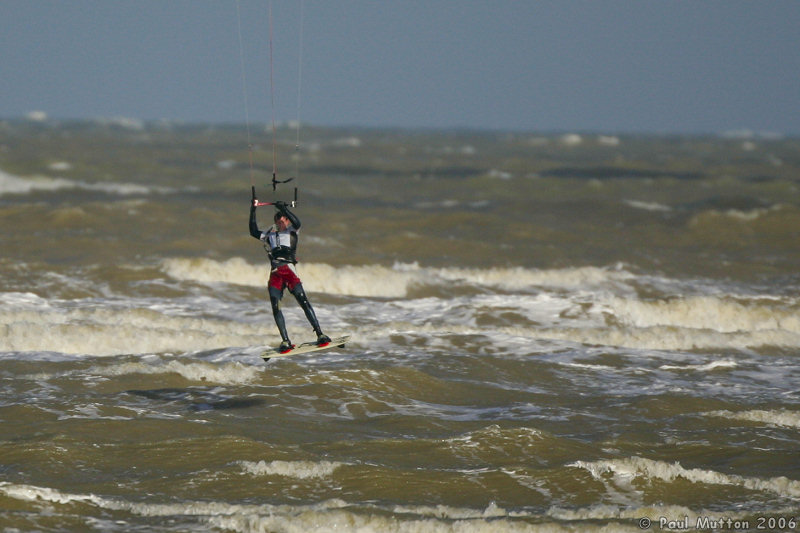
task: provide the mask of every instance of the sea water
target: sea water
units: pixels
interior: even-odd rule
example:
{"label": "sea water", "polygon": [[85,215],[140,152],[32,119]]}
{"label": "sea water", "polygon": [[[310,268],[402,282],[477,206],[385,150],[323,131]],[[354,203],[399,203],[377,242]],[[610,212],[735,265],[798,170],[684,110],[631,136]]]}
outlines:
{"label": "sea water", "polygon": [[[793,139],[569,136],[483,133],[309,130],[300,158],[279,143],[279,159],[296,181],[271,192],[269,136],[259,137],[252,168],[241,128],[150,126],[133,130],[93,124],[36,124],[5,122],[0,129],[0,521],[3,531],[283,531],[433,532],[714,530],[796,530],[800,509],[800,279],[798,262],[800,143]],[[263,201],[299,197],[295,211],[302,221],[298,270],[326,334],[353,336],[346,348],[263,362],[258,347],[280,342],[266,297],[267,255],[247,230],[251,182]],[[314,337],[289,293],[282,302],[290,334],[297,343]],[[262,206],[258,224],[268,227],[273,211]]]}

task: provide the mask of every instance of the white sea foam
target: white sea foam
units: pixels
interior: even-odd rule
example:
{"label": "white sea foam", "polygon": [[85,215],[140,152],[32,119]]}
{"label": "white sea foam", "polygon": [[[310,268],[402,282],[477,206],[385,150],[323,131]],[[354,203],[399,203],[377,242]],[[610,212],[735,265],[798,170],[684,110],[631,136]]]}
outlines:
{"label": "white sea foam", "polygon": [[738,363],[734,361],[725,359],[727,360],[717,360],[701,365],[663,365],[659,367],[662,370],[683,370],[701,372],[706,372],[718,369],[729,369],[738,367]]}
{"label": "white sea foam", "polygon": [[[622,269],[609,269],[594,267],[585,267],[545,270],[529,269],[519,267],[480,269],[420,267],[416,264],[396,264],[391,267],[376,265],[348,266],[336,267],[321,263],[303,263],[297,267],[308,291],[354,296],[396,298],[407,296],[413,286],[448,285],[455,281],[489,287],[521,290],[545,287],[556,288],[591,288],[606,284],[614,284],[630,279],[634,276]],[[201,258],[172,258],[162,261],[162,270],[175,279],[208,283],[229,283],[256,286],[266,285],[267,271],[265,265],[253,265],[240,258],[233,258],[223,261]]]}
{"label": "white sea foam", "polygon": [[[94,494],[73,494],[46,487],[0,482],[0,494],[19,501],[54,505],[85,504],[101,510],[123,512],[142,517],[166,519],[190,529],[198,523],[217,529],[246,533],[266,531],[281,531],[293,533],[340,531],[347,533],[564,533],[576,531],[591,533],[634,533],[641,530],[638,526],[618,523],[594,524],[590,521],[622,520],[634,523],[644,517],[650,517],[656,525],[660,517],[689,518],[692,525],[700,516],[712,519],[717,518],[746,519],[752,515],[745,512],[727,512],[697,511],[683,506],[601,505],[567,509],[552,507],[541,517],[522,511],[509,511],[491,503],[484,509],[473,509],[439,505],[424,506],[404,505],[382,507],[370,504],[360,504],[357,509],[340,499],[330,499],[307,505],[233,504],[224,502],[190,501],[171,503],[152,503],[99,496]],[[776,510],[769,513],[790,514],[791,510]],[[59,509],[50,507],[48,511],[52,516]]]}
{"label": "white sea foam", "polygon": [[579,145],[583,142],[583,138],[581,135],[572,133],[562,135],[559,139],[561,143],[567,146],[575,146]]}
{"label": "white sea foam", "polygon": [[50,302],[28,298],[26,304],[0,306],[0,352],[51,352],[96,355],[110,355],[134,353],[155,353],[197,351],[224,347],[263,344],[265,331],[262,325],[255,325],[245,322],[182,316],[146,307],[129,307],[110,302],[98,306],[96,302]]}
{"label": "white sea foam", "polygon": [[2,171],[0,171],[0,196],[8,194],[28,194],[34,191],[44,190],[45,191],[51,191],[74,187],[74,182],[61,178],[36,177],[26,178],[18,177]]}
{"label": "white sea foam", "polygon": [[106,183],[102,182],[92,183],[58,177],[35,176],[31,177],[19,177],[0,170],[0,196],[11,194],[22,195],[40,191],[49,192],[62,190],[77,189],[120,195],[134,195],[149,194],[154,192],[161,193],[167,193],[173,191],[169,188],[126,183]]}
{"label": "white sea foam", "polygon": [[731,209],[724,212],[725,216],[747,222],[753,221],[774,210],[780,209],[780,207],[775,206],[770,208],[762,208],[747,210],[741,210]]}
{"label": "white sea foam", "polygon": [[[580,508],[568,508],[552,507],[546,512],[547,516],[560,520],[573,521],[597,520],[601,521],[614,520],[624,520],[639,524],[643,518],[649,518],[652,528],[641,528],[637,527],[638,531],[649,530],[659,531],[661,520],[686,522],[680,524],[680,529],[697,530],[708,530],[702,525],[710,521],[718,520],[722,529],[727,529],[728,520],[746,522],[753,526],[752,512],[742,511],[737,512],[731,511],[718,512],[705,509],[700,511],[679,505],[617,505],[599,504]],[[770,510],[762,514],[769,515],[791,515],[793,511],[789,508]],[[609,526],[608,531],[629,531],[626,529]],[[668,529],[664,530],[677,530],[676,528]]]}
{"label": "white sea foam", "polygon": [[257,462],[247,461],[239,461],[242,468],[246,473],[259,476],[280,476],[301,479],[323,478],[331,476],[335,470],[344,465],[338,462],[326,461],[315,462],[309,461],[284,461],[278,460],[267,462],[262,460]]}
{"label": "white sea foam", "polygon": [[672,211],[672,208],[668,206],[654,202],[648,202],[633,200],[625,200],[624,203],[629,206],[638,209],[655,212],[667,212]]}
{"label": "white sea foam", "polygon": [[233,258],[223,261],[218,261],[202,258],[172,258],[163,261],[161,267],[168,275],[176,279],[206,283],[226,283],[253,286],[266,286],[268,272],[265,265],[255,266],[240,258]]}
{"label": "white sea foam", "polygon": [[144,362],[132,362],[111,366],[95,367],[88,371],[90,374],[105,376],[116,376],[130,374],[158,374],[173,373],[178,374],[190,381],[200,381],[231,385],[251,383],[260,377],[262,367],[234,362],[218,365],[205,362],[182,362],[173,360],[163,364],[152,364]]}
{"label": "white sea foam", "polygon": [[800,335],[796,333],[776,330],[727,333],[689,328],[679,328],[672,326],[655,326],[646,328],[616,327],[544,328],[539,331],[539,338],[557,339],[585,344],[615,346],[651,350],[685,350],[723,348],[744,349],[763,346],[773,346],[796,347],[800,346]]}
{"label": "white sea foam", "polygon": [[657,326],[673,326],[696,329],[706,329],[719,332],[761,331],[785,331],[793,333],[800,333],[800,314],[795,306],[784,307],[771,301],[769,305],[759,302],[738,301],[722,296],[689,296],[662,300],[646,301],[637,299],[617,298],[611,299],[606,303],[620,322],[642,328]]}
{"label": "white sea foam", "polygon": [[603,302],[607,315],[613,318],[614,328],[599,328],[554,332],[557,338],[569,337],[587,343],[658,349],[704,349],[716,347],[728,347],[740,349],[762,346],[778,346],[795,347],[800,346],[800,318],[796,304],[784,302],[740,301],[724,296],[689,296],[685,297],[651,301],[629,298],[612,297]]}
{"label": "white sea foam", "polygon": [[596,138],[599,145],[606,146],[610,146],[615,147],[621,144],[620,138],[616,136],[604,135],[600,135]]}
{"label": "white sea foam", "polygon": [[57,161],[48,165],[48,168],[53,171],[62,172],[68,171],[72,170],[72,164],[66,161]]}
{"label": "white sea foam", "polygon": [[[178,374],[187,380],[226,385],[249,384],[260,378],[263,367],[257,365],[245,364],[237,361],[219,364],[202,361],[183,362],[174,360],[166,362],[157,359],[122,363],[109,366],[95,366],[88,369],[77,370],[70,372],[57,374],[61,376],[68,375],[72,373],[79,373],[81,377],[86,375],[110,377],[138,374],[152,375],[161,374]],[[18,376],[19,378],[36,381],[53,379],[54,375],[46,373],[36,373]],[[51,356],[49,360],[58,359]]]}
{"label": "white sea foam", "polygon": [[[573,283],[578,288],[521,292],[510,298],[502,294],[467,295],[453,298],[409,298],[403,294],[415,283],[428,282],[432,276],[421,274],[416,267],[406,270],[375,266],[355,268],[346,283],[332,286],[340,294],[378,294],[390,301],[342,303],[334,307],[320,305],[317,312],[326,329],[348,331],[364,342],[382,340],[398,332],[408,331],[447,343],[452,334],[490,336],[498,346],[516,347],[520,338],[654,350],[744,349],[762,346],[800,347],[797,319],[785,302],[764,302],[750,305],[707,297],[651,302],[608,295],[605,288],[593,293],[585,289],[592,281],[607,288],[614,276],[591,271],[544,274],[544,279],[536,272],[521,272],[532,279],[519,283]],[[171,300],[102,298],[70,301],[49,300],[30,293],[0,293],[0,352],[42,352],[66,354],[106,355],[202,351],[264,344],[275,337],[272,319],[262,299],[235,304],[208,297]],[[228,265],[206,260],[183,260],[167,268],[174,274],[216,283],[223,279],[258,277],[258,269],[237,258]],[[502,274],[476,270],[456,271],[437,269],[439,284],[447,278],[487,288],[502,281]],[[661,370],[707,372],[738,368],[736,359],[720,358],[696,364],[668,363]],[[293,300],[288,302],[287,324],[291,337],[307,335],[307,324]],[[310,292],[315,288],[314,275],[333,267],[312,264],[302,274]],[[381,285],[381,271],[409,277],[396,285]],[[498,317],[492,326],[480,322],[486,316]],[[182,369],[188,379],[193,369]]]}
{"label": "white sea foam", "polygon": [[[532,516],[522,512],[510,512],[493,504],[482,510],[444,506],[400,506],[382,507],[371,504],[361,504],[355,509],[341,499],[331,499],[308,505],[237,504],[209,501],[189,501],[170,503],[149,503],[145,501],[133,501],[91,494],[75,494],[44,487],[0,481],[0,494],[19,501],[55,505],[81,503],[101,510],[127,512],[137,516],[169,519],[178,524],[193,524],[198,522],[215,528],[239,532],[270,531],[284,531],[288,533],[340,531],[351,533],[456,533],[562,533],[572,530],[556,523],[533,525],[524,519]],[[607,528],[587,525],[582,531],[596,532],[611,531]],[[49,508],[51,516],[57,509]],[[627,531],[616,527],[612,531]]]}
{"label": "white sea foam", "polygon": [[559,288],[588,289],[632,279],[633,275],[622,269],[610,269],[595,267],[581,267],[557,269],[528,269],[520,267],[508,268],[471,269],[455,268],[433,269],[415,269],[422,270],[426,273],[430,271],[437,277],[447,282],[458,281],[465,281],[476,285],[512,289],[522,289],[535,287],[546,288]]}
{"label": "white sea foam", "polygon": [[[307,291],[335,294],[372,297],[401,297],[405,295],[409,286],[415,279],[414,275],[376,265],[370,266],[353,266],[339,269],[325,264],[305,263],[297,267]],[[202,258],[189,259],[174,258],[163,261],[162,268],[167,274],[176,279],[204,283],[227,283],[262,287],[266,286],[268,271],[266,265],[253,265],[240,258],[232,258],[225,261],[218,261]]]}
{"label": "white sea foam", "polygon": [[771,425],[800,428],[800,412],[787,410],[751,410],[736,412],[725,410],[715,411],[704,413],[708,416],[723,417],[723,418],[751,422],[763,423]]}
{"label": "white sea foam", "polygon": [[655,479],[666,482],[672,482],[679,478],[692,482],[713,485],[727,485],[740,487],[751,490],[772,493],[782,497],[796,498],[800,497],[800,481],[792,480],[782,476],[767,479],[763,479],[725,474],[711,470],[699,469],[686,469],[677,462],[671,463],[638,457],[632,457],[623,459],[603,460],[591,462],[581,461],[574,462],[571,466],[587,470],[594,478],[605,482],[609,478],[617,487],[627,490],[635,490],[631,482],[636,478]]}
{"label": "white sea foam", "polygon": [[49,308],[51,307],[48,301],[34,293],[28,292],[23,293],[19,292],[7,292],[5,293],[0,293],[0,303],[10,306],[24,306],[28,308]]}
{"label": "white sea foam", "polygon": [[[643,282],[623,268],[590,267],[541,270],[516,267],[483,269],[422,267],[416,264],[372,265],[337,267],[321,263],[306,263],[298,268],[308,291],[351,296],[385,298],[390,301],[343,303],[334,308],[319,306],[318,313],[326,327],[356,333],[361,340],[382,339],[399,331],[413,331],[415,335],[441,336],[445,339],[454,334],[491,336],[497,344],[514,346],[515,339],[534,339],[657,350],[685,350],[722,348],[745,349],[762,346],[800,347],[800,315],[797,302],[792,298],[702,295],[642,300],[637,295],[633,282]],[[189,297],[176,300],[113,298],[67,301],[49,300],[28,292],[0,294],[0,352],[47,352],[97,355],[185,352],[264,344],[275,333],[269,311],[259,295],[255,315],[250,301],[239,304],[210,297]],[[211,285],[232,284],[264,288],[267,277],[266,265],[254,265],[237,256],[222,262],[204,258],[173,258],[162,261],[161,269],[173,279]],[[481,288],[481,295],[411,298],[414,288],[456,285]],[[738,367],[735,359],[721,358],[696,365],[667,364],[661,370],[694,371],[721,371]],[[286,317],[290,335],[307,333],[303,315],[292,308]],[[487,316],[497,317],[496,325],[488,326],[480,321]]]}
{"label": "white sea foam", "polygon": [[784,209],[783,205],[778,204],[767,207],[761,207],[743,210],[744,209],[711,210],[700,213],[692,217],[689,223],[689,227],[699,227],[709,223],[731,221],[741,223],[748,223],[756,221],[761,218]]}

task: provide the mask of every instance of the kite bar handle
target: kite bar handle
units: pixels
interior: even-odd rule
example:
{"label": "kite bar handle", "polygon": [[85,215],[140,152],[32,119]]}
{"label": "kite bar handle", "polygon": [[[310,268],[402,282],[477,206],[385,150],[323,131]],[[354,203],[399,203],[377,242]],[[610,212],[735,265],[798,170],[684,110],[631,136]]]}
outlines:
{"label": "kite bar handle", "polygon": [[[252,195],[253,201],[253,205],[256,207],[275,205],[278,202],[266,202],[256,201],[255,191],[255,187],[253,185],[252,189],[253,197]],[[295,186],[294,191],[294,200],[288,203],[289,206],[293,208],[297,206],[297,189]]]}
{"label": "kite bar handle", "polygon": [[[274,205],[278,204],[276,203],[278,202],[260,202],[260,201],[253,204],[257,207],[267,206]],[[287,204],[291,207],[296,207],[296,201],[292,201]]]}

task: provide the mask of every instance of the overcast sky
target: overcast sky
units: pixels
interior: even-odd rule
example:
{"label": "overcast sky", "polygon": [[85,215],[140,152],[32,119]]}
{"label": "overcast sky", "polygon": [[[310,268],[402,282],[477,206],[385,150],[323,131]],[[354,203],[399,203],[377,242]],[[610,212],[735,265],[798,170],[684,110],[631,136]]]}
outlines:
{"label": "overcast sky", "polygon": [[[16,118],[38,109],[53,118],[123,117],[197,122],[268,122],[273,117],[270,94],[274,95],[276,119],[336,126],[455,128],[531,131],[652,132],[714,133],[739,129],[800,135],[800,1],[794,0],[551,0],[271,0],[214,0],[0,0],[0,118]],[[272,9],[274,94],[270,91],[269,5]],[[245,90],[242,73],[237,11],[241,13]]]}

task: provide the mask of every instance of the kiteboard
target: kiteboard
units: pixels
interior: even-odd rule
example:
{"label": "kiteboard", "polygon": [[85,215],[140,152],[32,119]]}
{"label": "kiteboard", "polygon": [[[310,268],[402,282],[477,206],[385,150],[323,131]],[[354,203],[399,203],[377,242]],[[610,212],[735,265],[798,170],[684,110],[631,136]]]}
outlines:
{"label": "kiteboard", "polygon": [[334,348],[343,348],[350,337],[349,335],[333,338],[328,344],[320,345],[315,341],[301,343],[285,353],[281,353],[278,348],[267,348],[262,352],[261,357],[266,361],[274,357],[281,357],[326,350]]}

